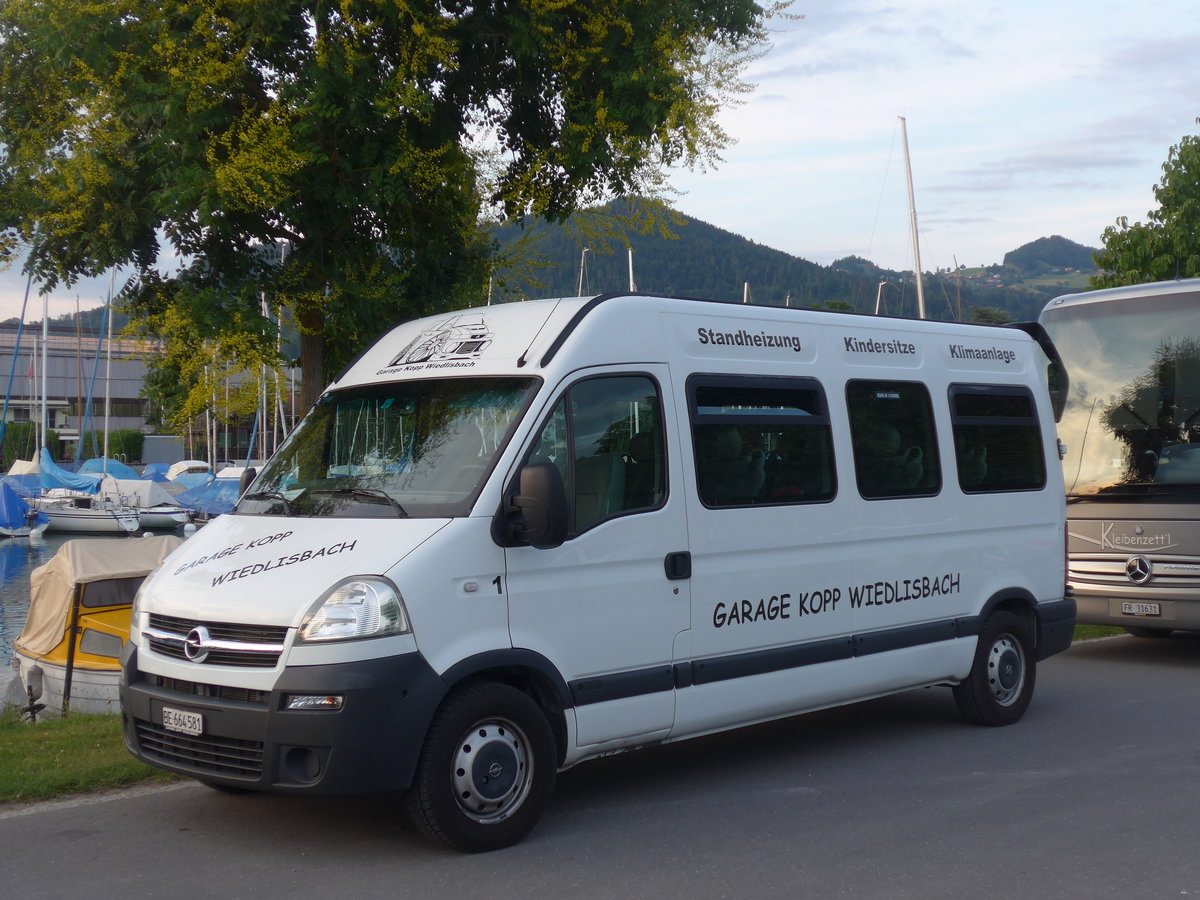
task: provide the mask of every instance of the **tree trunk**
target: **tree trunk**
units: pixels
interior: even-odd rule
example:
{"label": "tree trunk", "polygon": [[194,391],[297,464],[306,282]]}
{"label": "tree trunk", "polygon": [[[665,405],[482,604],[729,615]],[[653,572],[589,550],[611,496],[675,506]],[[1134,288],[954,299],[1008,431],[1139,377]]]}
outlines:
{"label": "tree trunk", "polygon": [[326,377],[324,371],[325,316],[323,310],[312,308],[300,310],[298,315],[301,378],[302,382],[300,392],[300,415],[304,414],[314,405],[326,386]]}

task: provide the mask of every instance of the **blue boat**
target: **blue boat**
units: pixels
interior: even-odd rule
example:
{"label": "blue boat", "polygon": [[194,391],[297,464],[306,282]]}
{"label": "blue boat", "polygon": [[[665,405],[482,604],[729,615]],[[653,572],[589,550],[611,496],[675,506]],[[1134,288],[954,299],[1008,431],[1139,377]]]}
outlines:
{"label": "blue boat", "polygon": [[27,536],[44,532],[49,524],[49,519],[44,513],[30,506],[9,484],[0,482],[0,536],[9,537]]}

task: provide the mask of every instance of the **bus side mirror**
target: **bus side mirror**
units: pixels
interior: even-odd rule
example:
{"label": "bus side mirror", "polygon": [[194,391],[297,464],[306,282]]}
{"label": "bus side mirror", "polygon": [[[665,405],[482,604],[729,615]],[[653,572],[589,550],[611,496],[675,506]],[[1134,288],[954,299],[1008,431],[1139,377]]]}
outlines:
{"label": "bus side mirror", "polygon": [[512,518],[511,536],[515,543],[528,545],[538,549],[549,549],[560,546],[566,539],[568,514],[565,490],[561,473],[553,463],[528,463],[520,470],[518,491],[511,501],[511,509],[516,515]]}
{"label": "bus side mirror", "polygon": [[238,496],[239,498],[244,495],[249,487],[256,477],[257,473],[255,467],[248,467],[243,469],[239,477]]}

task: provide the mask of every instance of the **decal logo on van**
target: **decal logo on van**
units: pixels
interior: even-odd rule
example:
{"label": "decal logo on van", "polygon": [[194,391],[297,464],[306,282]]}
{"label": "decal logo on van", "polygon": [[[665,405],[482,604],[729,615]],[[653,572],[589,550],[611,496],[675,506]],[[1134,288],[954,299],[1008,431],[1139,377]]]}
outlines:
{"label": "decal logo on van", "polygon": [[481,314],[455,316],[438,322],[422,331],[399,352],[379,374],[385,374],[394,367],[420,365],[431,368],[470,366],[492,342],[492,335]]}
{"label": "decal logo on van", "polygon": [[985,348],[973,348],[958,344],[952,344],[948,346],[951,359],[960,360],[977,360],[982,361],[995,360],[1000,361],[1007,365],[1014,361],[1017,355],[1015,351],[993,347]]}
{"label": "decal logo on van", "polygon": [[713,608],[712,623],[714,628],[764,621],[784,620],[835,611],[840,600],[846,595],[852,609],[889,605],[961,593],[961,573],[948,572],[938,575],[848,585],[845,595],[840,587],[815,588],[809,592],[781,593],[757,601],[747,600],[717,603]]}
{"label": "decal logo on van", "polygon": [[799,337],[793,335],[771,334],[764,332],[750,332],[744,329],[733,332],[724,332],[702,327],[697,327],[697,337],[701,345],[758,347],[788,349],[798,353],[803,349]]}
{"label": "decal logo on van", "polygon": [[885,341],[878,340],[871,338],[864,339],[853,337],[843,336],[844,350],[848,352],[878,354],[888,354],[915,355],[917,351],[915,344],[893,339]]}
{"label": "decal logo on van", "polygon": [[308,549],[267,561],[247,565],[212,577],[212,586],[215,587],[239,579],[268,572],[283,567],[307,562],[324,557],[354,550],[357,541],[335,543],[329,546],[315,549]]}

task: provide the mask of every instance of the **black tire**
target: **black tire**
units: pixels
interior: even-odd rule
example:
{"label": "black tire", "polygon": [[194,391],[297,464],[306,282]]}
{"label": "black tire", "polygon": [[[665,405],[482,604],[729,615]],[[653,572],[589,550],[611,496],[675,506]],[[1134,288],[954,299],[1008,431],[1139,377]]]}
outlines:
{"label": "black tire", "polygon": [[952,688],[959,711],[971,722],[991,726],[1009,725],[1020,719],[1031,701],[1036,681],[1036,665],[1034,646],[1027,619],[1011,612],[999,611],[988,617],[981,632],[970,673],[966,679]]}
{"label": "black tire", "polygon": [[1169,628],[1135,626],[1123,626],[1126,631],[1134,637],[1143,638],[1159,639],[1168,637],[1173,631]]}
{"label": "black tire", "polygon": [[406,801],[409,816],[420,832],[457,850],[473,852],[496,850],[517,843],[535,827],[552,793],[556,772],[556,755],[552,727],[540,707],[527,695],[508,685],[488,682],[468,686],[452,693],[441,706],[430,727]]}

